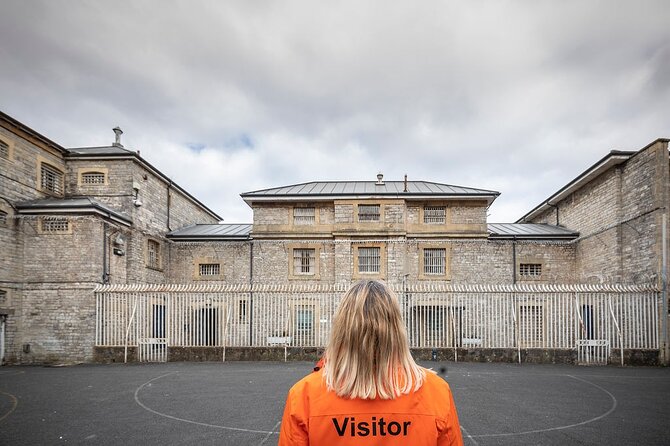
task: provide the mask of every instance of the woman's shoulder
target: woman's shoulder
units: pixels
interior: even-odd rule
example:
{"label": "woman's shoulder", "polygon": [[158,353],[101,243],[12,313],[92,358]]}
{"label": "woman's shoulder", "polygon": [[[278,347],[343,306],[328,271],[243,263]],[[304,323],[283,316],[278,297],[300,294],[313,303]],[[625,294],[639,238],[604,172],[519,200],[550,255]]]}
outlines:
{"label": "woman's shoulder", "polygon": [[442,392],[451,393],[451,390],[447,381],[440,375],[439,375],[434,371],[430,369],[423,368],[425,375],[425,379],[422,387],[425,386],[425,389],[431,392]]}
{"label": "woman's shoulder", "polygon": [[323,374],[323,369],[319,369],[312,372],[307,375],[294,384],[291,389],[291,393],[308,393],[312,391],[321,391],[325,385]]}

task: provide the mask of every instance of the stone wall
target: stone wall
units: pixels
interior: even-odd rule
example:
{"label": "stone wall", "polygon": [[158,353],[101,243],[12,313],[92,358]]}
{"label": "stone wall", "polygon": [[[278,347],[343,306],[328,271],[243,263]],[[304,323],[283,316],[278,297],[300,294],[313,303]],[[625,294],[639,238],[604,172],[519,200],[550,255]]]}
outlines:
{"label": "stone wall", "polygon": [[[250,282],[250,242],[211,241],[213,242],[173,242],[169,244],[170,255],[169,272],[169,281],[173,283],[186,283],[200,281],[242,284]],[[198,263],[220,263],[220,277],[199,277],[198,272]]]}
{"label": "stone wall", "polygon": [[660,280],[662,250],[661,243],[661,225],[663,209],[667,207],[669,178],[668,163],[668,142],[658,141],[642,149],[621,165],[611,168],[556,204],[557,208],[546,211],[534,218],[532,222],[556,224],[556,216],[561,225],[580,232],[580,237],[575,241],[576,249],[574,281],[581,282],[652,283]]}
{"label": "stone wall", "polygon": [[[356,273],[355,251],[358,247],[371,245],[370,243],[351,239],[325,240],[259,240],[253,241],[253,282],[261,284],[312,283],[349,284],[363,277],[382,279],[394,286],[432,281],[447,281],[460,284],[511,284],[514,280],[514,250],[516,249],[517,282],[530,281],[536,283],[574,283],[575,272],[576,245],[570,243],[509,241],[465,240],[461,239],[420,241],[398,238],[372,243],[382,247],[382,274],[361,275]],[[169,244],[170,256],[169,281],[175,283],[185,283],[204,280],[232,283],[249,283],[250,242],[173,242]],[[314,276],[293,276],[290,267],[293,248],[311,248],[316,250],[317,271]],[[444,276],[427,277],[422,273],[423,248],[445,248],[447,257],[447,270]],[[198,278],[196,272],[198,262],[221,264],[222,277]],[[542,265],[542,274],[538,277],[523,277],[518,274],[519,263],[538,263]]]}

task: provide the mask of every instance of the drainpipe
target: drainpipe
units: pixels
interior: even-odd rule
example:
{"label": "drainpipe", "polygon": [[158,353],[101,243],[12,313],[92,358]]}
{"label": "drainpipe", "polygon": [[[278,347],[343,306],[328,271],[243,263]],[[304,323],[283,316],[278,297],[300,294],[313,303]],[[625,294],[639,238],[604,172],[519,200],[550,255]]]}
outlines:
{"label": "drainpipe", "polygon": [[109,283],[109,276],[108,251],[108,226],[106,222],[103,222],[103,266],[102,283],[105,284]]}
{"label": "drainpipe", "polygon": [[559,217],[559,209],[558,205],[551,204],[548,200],[546,203],[549,206],[554,208],[556,212],[556,226],[560,226]]}
{"label": "drainpipe", "polygon": [[171,199],[171,195],[170,193],[173,182],[170,180],[168,184],[167,191],[167,227],[168,231],[172,231],[170,224],[170,217]]}
{"label": "drainpipe", "polygon": [[513,278],[513,284],[516,284],[517,280],[516,269],[516,236],[513,236],[512,253],[512,267],[513,275],[512,280]]}

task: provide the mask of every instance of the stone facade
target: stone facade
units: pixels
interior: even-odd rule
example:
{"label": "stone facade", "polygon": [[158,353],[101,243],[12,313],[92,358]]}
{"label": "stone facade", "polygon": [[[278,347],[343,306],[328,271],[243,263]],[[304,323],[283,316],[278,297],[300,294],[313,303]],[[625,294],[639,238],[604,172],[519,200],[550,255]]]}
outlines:
{"label": "stone facade", "polygon": [[[170,243],[165,236],[172,229],[200,222],[215,223],[221,219],[151,166],[136,153],[111,145],[107,151],[96,148],[92,151],[66,149],[5,115],[0,115],[0,142],[10,147],[6,156],[0,156],[0,247],[3,254],[0,258],[0,317],[4,322],[4,361],[11,363],[48,363],[92,361],[95,341],[95,302],[92,289],[101,283],[160,283],[168,281]],[[57,192],[45,190],[40,166],[45,163],[63,176],[46,179],[57,181]],[[160,263],[155,269],[147,266],[147,242],[150,238],[160,245]],[[84,173],[104,174],[92,182],[81,181]],[[82,195],[99,204],[81,207]],[[107,211],[119,216],[113,220]]]}
{"label": "stone facade", "polygon": [[[549,198],[550,205],[530,213],[521,220],[529,222],[557,224],[580,232],[580,237],[573,242],[575,246],[575,282],[633,283],[656,283],[661,286],[662,238],[662,214],[668,212],[670,177],[667,140],[658,140],[639,151],[629,153],[619,162],[584,184],[569,185],[566,193],[559,200]],[[616,151],[609,158],[614,158]]]}
{"label": "stone facade", "polygon": [[[94,360],[96,303],[92,289],[99,284],[195,284],[206,282],[225,284],[330,285],[344,287],[361,278],[383,279],[398,290],[404,285],[443,283],[461,284],[570,283],[608,282],[621,283],[660,283],[663,246],[661,242],[662,219],[670,196],[670,169],[667,140],[660,140],[636,152],[614,152],[523,218],[525,222],[561,226],[580,233],[577,239],[542,237],[492,237],[486,219],[488,207],[495,198],[430,196],[378,196],[366,193],[335,196],[248,201],[253,210],[253,226],[248,236],[228,239],[204,236],[196,240],[178,239],[172,235],[195,224],[215,225],[221,218],[135,153],[118,144],[102,148],[67,149],[0,113],[0,141],[8,147],[7,156],[0,156],[0,315],[5,327],[5,363],[85,362]],[[55,192],[44,189],[41,167],[44,163],[62,173],[62,187]],[[425,215],[435,208],[444,209],[444,217],[433,223]],[[362,220],[360,213],[378,211],[378,216]],[[438,256],[437,266],[429,267],[431,256]],[[366,262],[378,262],[370,273]]]}

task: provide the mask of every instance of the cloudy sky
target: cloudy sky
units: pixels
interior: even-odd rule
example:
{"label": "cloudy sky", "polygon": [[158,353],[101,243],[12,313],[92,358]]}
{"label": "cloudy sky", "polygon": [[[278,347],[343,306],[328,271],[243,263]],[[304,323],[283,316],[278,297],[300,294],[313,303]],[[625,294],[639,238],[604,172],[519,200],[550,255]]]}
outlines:
{"label": "cloudy sky", "polygon": [[238,195],[245,191],[317,180],[373,180],[380,170],[387,180],[424,180],[501,191],[490,210],[489,222],[513,222],[612,150],[636,150],[659,137],[670,137],[670,4],[666,1],[284,1],[64,1],[2,0],[0,19],[0,110],[66,147],[109,145],[113,140],[112,127],[122,126],[124,146],[135,150],[229,222],[251,222],[251,211]]}

